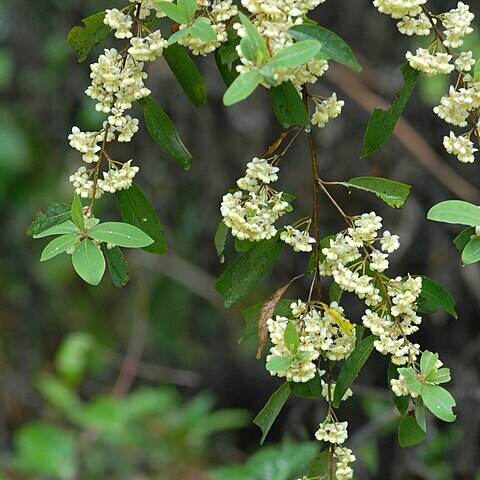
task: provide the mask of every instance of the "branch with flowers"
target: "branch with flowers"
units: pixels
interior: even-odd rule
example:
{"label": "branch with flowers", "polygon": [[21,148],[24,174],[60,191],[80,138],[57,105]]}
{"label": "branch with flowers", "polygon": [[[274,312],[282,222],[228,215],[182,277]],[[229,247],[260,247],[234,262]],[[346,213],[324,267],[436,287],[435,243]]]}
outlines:
{"label": "branch with flowers", "polygon": [[[140,170],[133,162],[113,156],[111,144],[131,142],[141,123],[129,113],[135,101],[141,106],[147,131],[184,170],[192,166],[192,157],[167,114],[153,98],[147,83],[147,64],[163,56],[194,107],[207,101],[205,83],[190,55],[213,55],[227,87],[223,99],[227,107],[248,98],[259,86],[268,90],[273,113],[284,130],[266,151],[250,160],[235,186],[223,196],[220,208],[222,219],[215,235],[215,245],[222,262],[229,233],[240,255],[214,283],[228,307],[245,298],[271,268],[286,245],[299,254],[310,253],[297,275],[260,304],[246,310],[247,329],[241,340],[257,334],[259,342],[258,358],[269,345],[265,366],[271,375],[286,379],[254,420],[263,431],[262,443],[290,394],[326,403],[326,415],[313,435],[326,447],[304,479],[351,480],[355,455],[346,445],[349,425],[339,419],[339,408],[352,394],[354,381],[374,350],[390,358],[389,383],[399,414],[399,441],[403,447],[421,442],[427,433],[426,410],[447,423],[455,420],[453,396],[440,385],[450,380],[450,374],[436,354],[422,348],[412,337],[419,331],[423,314],[442,308],[456,318],[455,301],[440,284],[418,275],[388,276],[389,256],[401,246],[398,236],[383,228],[383,219],[374,212],[347,214],[332,192],[340,187],[371,192],[393,208],[403,207],[411,186],[380,177],[358,177],[343,181],[326,181],[317,154],[314,127],[323,128],[340,115],[345,102],[332,93],[327,99],[314,93],[315,86],[333,60],[360,72],[361,67],[349,46],[342,39],[307,16],[325,0],[264,1],[242,0],[242,10],[230,0],[180,0],[174,1],[130,0],[129,4],[90,16],[67,37],[83,61],[111,32],[122,45],[105,50],[91,66],[91,84],[85,91],[106,118],[97,131],[85,132],[75,125],[67,140],[82,156],[83,165],[69,177],[75,191],[71,204],[54,204],[36,216],[28,232],[36,238],[58,236],[43,249],[42,262],[63,253],[71,255],[73,266],[83,280],[96,286],[102,279],[107,266],[114,285],[121,287],[129,281],[128,266],[120,248],[142,248],[153,254],[166,254],[166,244],[160,219],[134,179]],[[405,35],[434,36],[428,47],[406,55],[408,64],[401,68],[406,82],[389,111],[375,111],[370,119],[362,151],[365,157],[386,143],[415,86],[419,72],[456,75],[455,84],[434,110],[439,117],[458,127],[471,126],[469,131],[457,137],[452,131],[444,140],[445,149],[465,164],[473,161],[475,150],[470,136],[479,137],[480,80],[477,73],[470,74],[475,63],[471,52],[453,52],[471,30],[473,16],[464,2],[446,13],[434,14],[426,7],[426,0],[373,0],[374,7],[398,20],[398,30]],[[279,188],[281,163],[288,157],[291,146],[303,138],[309,143],[312,186],[312,209],[308,214],[295,217],[294,196]],[[468,226],[458,241],[466,264],[479,259],[480,208],[460,201],[434,206],[429,215],[432,220],[462,223]],[[319,205],[330,204],[346,225],[343,230],[327,237],[319,221]],[[122,222],[102,222],[95,216],[96,205],[108,192],[115,195]],[[348,319],[340,301],[350,293],[364,303],[365,313],[360,319]],[[302,299],[283,299],[291,284],[302,278],[309,281]],[[281,217],[291,216],[289,222],[280,224]]]}

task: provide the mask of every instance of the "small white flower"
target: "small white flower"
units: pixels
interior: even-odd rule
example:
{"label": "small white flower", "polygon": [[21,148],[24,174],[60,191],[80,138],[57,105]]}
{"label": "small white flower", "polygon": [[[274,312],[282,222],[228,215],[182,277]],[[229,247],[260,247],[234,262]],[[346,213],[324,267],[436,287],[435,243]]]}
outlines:
{"label": "small white flower", "polygon": [[456,69],[460,71],[467,72],[471,71],[472,67],[475,65],[476,61],[473,57],[473,53],[472,51],[468,51],[466,52],[462,52],[460,53],[455,61],[455,65]]}
{"label": "small white flower", "polygon": [[475,159],[475,153],[479,149],[474,148],[474,144],[468,137],[464,135],[460,136],[456,136],[453,132],[450,132],[449,136],[445,136],[443,143],[445,148],[448,153],[455,155],[460,162],[467,163],[473,163]]}
{"label": "small white flower", "polygon": [[329,121],[331,119],[333,119],[339,116],[345,103],[343,100],[337,100],[336,93],[333,93],[332,96],[321,102],[320,104],[316,105],[315,110],[312,116],[311,121],[313,125],[317,125],[319,128],[323,128]]}
{"label": "small white flower", "polygon": [[398,235],[392,235],[389,231],[385,231],[380,239],[380,242],[382,251],[386,252],[391,253],[397,250],[400,246],[399,239]]}

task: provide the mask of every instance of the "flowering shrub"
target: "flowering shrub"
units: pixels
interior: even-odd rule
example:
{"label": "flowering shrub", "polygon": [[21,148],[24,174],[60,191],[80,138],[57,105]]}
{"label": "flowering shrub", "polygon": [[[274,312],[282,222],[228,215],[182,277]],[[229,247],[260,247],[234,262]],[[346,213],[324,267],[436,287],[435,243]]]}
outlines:
{"label": "flowering shrub", "polygon": [[[95,14],[71,31],[68,39],[83,61],[112,31],[120,46],[105,50],[91,66],[91,84],[84,93],[96,101],[95,109],[105,114],[105,121],[94,132],[85,132],[75,125],[68,139],[85,164],[69,177],[75,191],[72,204],[54,204],[35,218],[29,232],[36,238],[59,235],[44,248],[42,262],[62,253],[70,254],[75,271],[89,284],[100,284],[107,265],[113,282],[120,287],[128,281],[128,266],[119,247],[142,248],[153,254],[166,254],[166,245],[161,224],[150,203],[133,180],[140,170],[133,159],[121,159],[112,153],[112,143],[131,142],[141,123],[128,112],[138,101],[149,133],[182,167],[189,170],[193,158],[178,135],[171,120],[151,96],[145,66],[163,55],[195,107],[206,101],[204,81],[183,46],[196,56],[213,53],[227,88],[223,98],[226,107],[243,100],[259,87],[267,89],[275,116],[285,130],[266,152],[251,159],[234,189],[224,194],[220,208],[222,220],[215,235],[216,252],[222,257],[229,231],[242,255],[226,269],[215,284],[227,307],[245,298],[275,262],[286,243],[297,253],[311,252],[310,260],[299,266],[299,275],[273,293],[254,313],[259,341],[258,357],[271,342],[265,369],[285,381],[255,419],[265,437],[290,394],[326,401],[327,415],[312,436],[325,445],[323,469],[303,478],[352,479],[355,454],[344,445],[348,440],[348,424],[338,418],[338,407],[353,394],[351,386],[374,349],[390,358],[389,385],[400,414],[399,437],[402,447],[421,442],[426,434],[425,409],[443,421],[455,421],[453,397],[440,384],[450,381],[450,373],[437,356],[412,340],[422,321],[422,315],[441,308],[456,317],[454,301],[445,289],[429,278],[408,273],[392,278],[387,275],[390,255],[400,247],[399,237],[382,228],[382,219],[375,212],[347,214],[331,193],[335,186],[372,192],[394,209],[404,205],[411,186],[379,177],[359,177],[344,181],[326,181],[320,178],[314,128],[321,128],[340,115],[345,102],[334,93],[325,98],[313,93],[314,85],[334,60],[360,72],[361,67],[348,45],[339,37],[306,16],[326,0],[261,1],[242,0],[240,8],[229,0],[130,1],[127,5]],[[406,53],[407,63],[401,68],[406,82],[388,112],[376,110],[370,118],[361,154],[365,157],[386,143],[413,90],[419,73],[454,75],[454,84],[433,111],[449,124],[469,130],[459,135],[452,131],[443,140],[446,151],[465,163],[473,163],[479,135],[480,71],[470,51],[462,51],[463,37],[472,31],[473,14],[463,2],[447,12],[433,13],[425,0],[373,0],[373,6],[396,20],[400,34],[430,37],[428,46]],[[281,164],[300,135],[308,137],[312,169],[312,211],[306,216],[295,218],[292,195],[274,188],[281,180]],[[480,208],[466,202],[450,200],[433,207],[428,214],[432,220],[468,226],[455,241],[465,264],[480,260]],[[321,239],[318,209],[321,194],[333,206],[346,226],[342,231]],[[94,216],[96,203],[105,193],[114,193],[123,222],[103,222]],[[347,319],[341,303],[343,293],[352,293],[365,303],[365,314],[359,319]],[[310,285],[302,299],[282,300],[291,284],[300,277],[308,277]],[[160,18],[165,18],[171,29],[157,27]],[[285,225],[278,220],[289,214],[293,218]]]}

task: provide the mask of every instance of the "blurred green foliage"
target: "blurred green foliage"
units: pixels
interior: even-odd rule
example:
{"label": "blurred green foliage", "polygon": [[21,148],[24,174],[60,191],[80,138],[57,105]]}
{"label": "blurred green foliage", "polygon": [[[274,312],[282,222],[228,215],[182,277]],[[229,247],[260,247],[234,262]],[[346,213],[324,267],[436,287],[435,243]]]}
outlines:
{"label": "blurred green foliage", "polygon": [[[75,278],[68,259],[58,258],[41,267],[38,261],[42,246],[24,235],[33,215],[53,200],[70,201],[71,189],[66,178],[79,164],[68,148],[66,137],[73,124],[92,130],[104,119],[82,93],[88,83],[88,64],[76,65],[76,55],[65,42],[67,31],[83,17],[112,3],[108,1],[0,0],[0,212],[3,231],[0,265],[0,480],[56,478],[206,480],[212,465],[238,463],[243,467],[218,467],[211,475],[236,475],[243,480],[256,462],[267,468],[278,468],[278,451],[297,465],[283,468],[278,475],[294,480],[314,453],[312,444],[266,448],[246,462],[247,453],[257,448],[258,430],[227,431],[248,424],[275,385],[265,374],[263,362],[254,363],[255,342],[235,347],[242,322],[239,311],[226,313],[199,286],[210,291],[213,280],[192,267],[214,274],[220,271],[213,244],[213,233],[218,222],[218,202],[228,183],[236,178],[249,155],[261,151],[274,136],[273,120],[239,110],[235,121],[216,106],[221,98],[220,78],[203,62],[212,104],[201,107],[207,120],[204,124],[164,70],[151,72],[152,87],[187,134],[196,161],[191,173],[179,172],[149,140],[136,142],[132,156],[141,159],[144,186],[168,229],[167,236],[175,241],[170,263],[148,262],[144,253],[132,259],[133,273],[148,296],[143,312],[149,323],[144,359],[154,366],[191,369],[201,380],[183,386],[176,375],[150,375],[137,381],[130,395],[119,399],[109,394],[117,376],[130,334],[137,293],[131,285],[120,294],[107,281],[96,291]],[[420,478],[408,468],[419,468],[426,480],[451,480],[461,466],[456,452],[479,448],[466,436],[475,425],[463,419],[475,409],[466,397],[459,426],[431,432],[425,446],[409,448],[410,463],[393,447],[396,424],[389,399],[385,399],[385,378],[373,375],[367,379],[382,386],[381,393],[358,391],[344,412],[355,432],[365,418],[367,428],[354,437],[359,479],[385,478],[395,465],[404,479]],[[355,110],[343,130],[335,131],[321,142],[334,153],[322,152],[323,169],[342,169],[343,163],[331,158],[356,158],[365,122]],[[346,38],[371,30],[377,36],[381,20],[368,2],[353,2],[346,11],[327,1],[328,19],[341,18]],[[447,336],[441,315],[426,326],[426,334],[445,339],[444,350],[454,355],[478,330],[474,302],[470,296],[472,312],[464,301],[464,322],[455,326],[455,339]],[[295,439],[312,438],[321,405],[310,411],[300,399],[289,404],[271,438],[281,440],[284,424],[295,425]],[[422,99],[433,106],[445,90],[443,77],[421,77]],[[365,51],[375,59],[384,51],[390,54],[398,35],[387,18],[389,37]],[[446,193],[414,164],[412,176],[418,182],[433,183],[434,196]],[[446,254],[441,238],[427,265],[435,270]],[[273,287],[260,285],[245,308],[266,297]],[[427,258],[416,245],[411,262],[419,272]],[[243,410],[216,408],[211,396],[202,390],[216,391],[217,404],[248,408],[250,417]],[[380,153],[373,166],[384,176],[391,150],[383,158]],[[471,36],[468,45],[479,59],[480,38]],[[466,290],[453,267],[448,273],[459,290]],[[466,478],[480,480],[475,458]],[[426,189],[413,199],[432,203]],[[291,265],[275,272],[277,285]],[[101,206],[107,216],[115,210],[107,201]],[[298,189],[309,188],[290,171]],[[365,164],[358,163],[358,174],[369,173]],[[457,373],[472,366],[469,362],[457,366]],[[302,167],[293,161],[294,169],[303,177]],[[399,43],[399,62],[406,46]],[[418,205],[406,213],[409,222]],[[399,178],[409,181],[408,173],[400,172]],[[421,244],[429,235],[422,228]],[[476,325],[469,327],[468,312]],[[325,232],[336,231],[330,223]]]}
{"label": "blurred green foliage", "polygon": [[56,356],[57,374],[43,372],[38,375],[35,383],[48,405],[48,419],[29,422],[17,430],[13,438],[14,454],[3,459],[7,471],[16,472],[32,479],[55,478],[63,480],[78,478],[79,471],[88,479],[131,479],[141,475],[151,479],[168,480],[175,478],[187,478],[195,472],[202,472],[204,463],[209,460],[212,437],[221,432],[246,426],[250,417],[247,411],[236,409],[214,409],[215,402],[213,396],[207,393],[201,393],[184,402],[174,387],[142,387],[125,396],[103,393],[94,395],[85,401],[71,384],[78,384],[86,368],[88,357],[96,352],[102,354],[101,349],[89,335],[78,332],[66,337]]}

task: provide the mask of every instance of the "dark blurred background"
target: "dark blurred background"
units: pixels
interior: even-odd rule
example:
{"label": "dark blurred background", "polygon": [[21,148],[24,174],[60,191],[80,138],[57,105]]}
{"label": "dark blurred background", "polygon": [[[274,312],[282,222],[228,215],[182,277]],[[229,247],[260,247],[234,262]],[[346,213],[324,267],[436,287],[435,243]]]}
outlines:
{"label": "dark blurred background", "polygon": [[[259,430],[250,422],[280,382],[270,377],[262,361],[255,360],[256,340],[236,345],[243,328],[242,309],[260,301],[303,269],[309,257],[285,251],[268,277],[243,304],[226,310],[211,284],[225,267],[218,260],[213,244],[221,197],[242,173],[246,163],[273,142],[281,131],[270,110],[264,90],[228,110],[221,105],[224,87],[212,57],[197,59],[208,86],[209,103],[196,110],[189,102],[162,59],[150,67],[148,83],[153,95],[171,116],[194,158],[193,169],[183,172],[143,131],[121,150],[141,168],[138,181],[153,202],[166,229],[169,251],[167,257],[154,257],[139,251],[129,255],[132,283],[118,291],[106,276],[98,288],[88,286],[75,275],[68,258],[62,255],[44,265],[38,262],[44,241],[34,241],[24,233],[35,213],[54,201],[68,202],[72,197],[68,176],[80,166],[80,156],[68,147],[67,136],[73,124],[85,129],[96,129],[101,119],[84,93],[89,81],[89,61],[79,65],[65,38],[70,28],[92,13],[123,3],[86,0],[0,0],[0,211],[2,227],[0,261],[0,478],[208,479],[211,466],[242,461],[258,448]],[[480,303],[480,265],[463,267],[452,241],[459,229],[426,221],[426,212],[436,202],[454,197],[480,203],[479,165],[459,165],[440,148],[447,127],[431,110],[449,84],[446,78],[422,78],[394,138],[380,152],[367,159],[360,159],[360,149],[370,110],[390,101],[403,82],[399,71],[406,50],[417,44],[399,34],[392,19],[378,13],[369,0],[331,1],[318,8],[317,19],[352,45],[365,70],[360,76],[335,64],[315,88],[320,94],[334,91],[347,102],[342,115],[318,133],[321,176],[326,180],[342,180],[361,175],[382,176],[414,185],[411,196],[403,210],[391,210],[373,196],[334,190],[339,201],[351,215],[374,209],[384,218],[386,227],[401,236],[402,248],[391,259],[391,274],[425,274],[446,286],[457,300],[459,319],[453,319],[443,312],[425,316],[418,342],[439,354],[454,376],[451,389],[457,401],[458,422],[448,426],[430,419],[426,442],[416,447],[401,449],[395,437],[395,416],[386,387],[386,359],[375,353],[354,389],[355,395],[341,410],[341,418],[350,421],[350,445],[357,455],[356,474],[358,479],[480,480],[480,333],[478,318]],[[268,438],[268,443],[311,440],[325,409],[323,403],[291,398]],[[281,165],[280,188],[297,196],[294,218],[309,214],[311,185],[306,139],[301,138]],[[321,202],[321,232],[326,237],[342,228],[341,221],[326,201]],[[118,219],[113,199],[106,196],[99,204],[101,218]],[[122,411],[107,394],[114,392],[138,394]],[[362,314],[357,303],[346,297],[348,317],[357,322]],[[480,56],[480,33],[470,35],[466,47]],[[298,281],[288,295],[305,298],[308,282]],[[237,255],[229,244],[226,251],[227,265]],[[128,360],[133,359],[136,375],[129,375]],[[433,7],[444,8],[453,2],[431,2]],[[478,2],[471,2],[474,13],[480,14]],[[87,408],[80,420],[75,413]]]}

